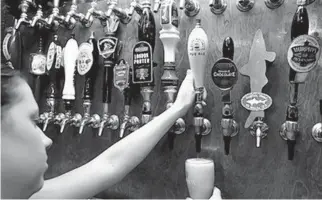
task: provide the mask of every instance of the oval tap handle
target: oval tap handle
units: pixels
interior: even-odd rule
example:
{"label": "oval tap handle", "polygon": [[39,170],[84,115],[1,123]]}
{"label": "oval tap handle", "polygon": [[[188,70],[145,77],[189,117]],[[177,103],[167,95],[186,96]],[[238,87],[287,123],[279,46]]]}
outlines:
{"label": "oval tap handle", "polygon": [[226,37],[224,40],[222,49],[223,53],[223,57],[225,58],[229,58],[229,59],[233,60],[234,54],[234,43],[232,38],[230,37]]}
{"label": "oval tap handle", "polygon": [[77,42],[74,38],[73,34],[69,40],[68,40],[66,45],[64,49],[64,65],[65,77],[65,81],[63,90],[63,94],[62,98],[65,100],[75,100],[75,91],[74,78],[76,66],[76,62],[78,54],[78,46]]}

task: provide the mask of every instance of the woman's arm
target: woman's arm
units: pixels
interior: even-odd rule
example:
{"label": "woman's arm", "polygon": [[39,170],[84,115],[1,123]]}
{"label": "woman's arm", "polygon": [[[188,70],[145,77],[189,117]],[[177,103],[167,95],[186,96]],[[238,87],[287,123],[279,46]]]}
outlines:
{"label": "woman's arm", "polygon": [[111,186],[120,181],[140,163],[149,153],[175,122],[175,121],[186,113],[193,103],[194,97],[193,79],[190,71],[187,71],[187,75],[181,86],[175,103],[167,110],[155,118],[150,122],[136,131],[126,137],[112,146],[90,162],[74,170],[55,178],[45,181],[43,188],[38,192],[31,197],[33,198],[72,198],[76,199],[83,198],[90,198]]}

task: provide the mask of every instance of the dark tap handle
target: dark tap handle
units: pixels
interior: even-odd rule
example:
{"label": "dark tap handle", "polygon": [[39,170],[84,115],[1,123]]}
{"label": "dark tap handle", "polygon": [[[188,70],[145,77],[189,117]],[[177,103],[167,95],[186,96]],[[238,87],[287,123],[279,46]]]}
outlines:
{"label": "dark tap handle", "polygon": [[289,105],[287,109],[286,121],[290,121],[297,122],[298,120],[298,109],[296,105]]}
{"label": "dark tap handle", "polygon": [[150,8],[144,8],[140,19],[138,23],[138,37],[140,41],[145,41],[149,43],[151,45],[152,49],[152,54],[154,51],[156,34],[156,26],[154,16]]}
{"label": "dark tap handle", "polygon": [[[291,27],[291,38],[292,40],[301,35],[305,35],[308,34],[309,30],[309,22],[308,13],[306,7],[302,6],[298,6],[296,13],[294,15]],[[296,75],[296,71],[290,67],[289,80],[292,81],[294,80]]]}
{"label": "dark tap handle", "polygon": [[224,143],[225,153],[227,155],[229,155],[230,149],[231,136],[223,136]]}
{"label": "dark tap handle", "polygon": [[224,39],[222,51],[223,51],[223,57],[228,58],[232,60],[233,60],[234,54],[234,43],[232,38],[231,37],[227,37]]}
{"label": "dark tap handle", "polygon": [[291,27],[291,38],[292,40],[298,36],[308,34],[309,30],[309,22],[308,13],[306,7],[302,6],[298,6],[298,7],[295,14],[294,15]]}
{"label": "dark tap handle", "polygon": [[296,140],[287,140],[288,150],[288,160],[293,160],[294,156],[294,155]]}
{"label": "dark tap handle", "polygon": [[91,38],[87,41],[92,44],[93,48],[93,53],[92,51],[93,59],[93,63],[90,69],[85,75],[84,95],[83,98],[85,100],[92,100],[93,98],[94,88],[95,80],[97,76],[98,68],[99,64],[98,66],[99,53],[98,50],[97,41],[94,37],[94,34],[92,34]]}
{"label": "dark tap handle", "polygon": [[33,82],[34,90],[33,88],[34,94],[34,96],[37,102],[40,100],[41,94],[40,96],[41,86],[41,76],[38,76],[38,75],[34,77]]}
{"label": "dark tap handle", "polygon": [[115,63],[113,61],[109,60],[105,60],[104,63],[104,68],[103,91],[103,103],[106,103],[110,104],[111,102],[112,93],[113,77],[113,68]]}

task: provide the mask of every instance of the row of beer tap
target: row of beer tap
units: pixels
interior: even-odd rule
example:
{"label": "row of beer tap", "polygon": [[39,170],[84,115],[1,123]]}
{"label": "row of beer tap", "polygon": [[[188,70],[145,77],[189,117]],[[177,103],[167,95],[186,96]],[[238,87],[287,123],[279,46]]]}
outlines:
{"label": "row of beer tap", "polygon": [[[126,130],[133,131],[153,119],[151,101],[154,90],[154,68],[158,65],[153,62],[153,54],[155,46],[156,26],[150,0],[142,0],[140,4],[135,1],[131,2],[131,8],[123,10],[117,7],[117,0],[109,0],[107,13],[96,9],[96,2],[92,2],[92,8],[84,15],[76,13],[77,5],[74,0],[71,9],[66,16],[59,15],[59,0],[54,0],[54,8],[52,13],[46,20],[42,16],[41,6],[31,21],[27,19],[27,11],[31,1],[23,0],[20,7],[22,12],[21,17],[17,22],[15,27],[18,31],[21,24],[28,23],[32,26],[36,26],[43,30],[56,30],[61,24],[73,29],[77,19],[89,28],[94,18],[99,18],[105,28],[105,36],[96,41],[94,31],[88,40],[79,46],[73,34],[64,47],[60,44],[57,32],[54,32],[54,39],[49,46],[47,55],[44,55],[42,33],[39,38],[39,51],[31,55],[30,73],[35,76],[34,93],[39,98],[40,75],[48,75],[49,79],[46,102],[49,108],[48,112],[41,114],[39,122],[45,131],[50,123],[59,124],[61,133],[68,124],[79,128],[80,135],[86,126],[98,129],[98,135],[102,135],[104,128],[108,128],[113,130],[120,129],[120,137],[124,136]],[[242,74],[250,77],[251,92],[245,95],[241,100],[241,104],[250,111],[250,115],[245,124],[245,128],[249,128],[250,132],[256,139],[256,146],[260,148],[260,141],[268,134],[268,125],[264,122],[265,112],[272,104],[272,100],[269,95],[262,93],[262,88],[267,84],[266,71],[266,61],[274,62],[276,54],[272,52],[267,52],[262,34],[260,30],[256,32],[248,64],[238,70],[233,60],[234,52],[234,43],[232,38],[228,37],[224,40],[222,51],[223,55],[212,67],[211,75],[214,83],[222,92],[222,116],[221,125],[226,154],[229,154],[231,138],[238,134],[239,130],[238,124],[233,118],[233,111],[231,99],[231,92],[238,79],[238,71]],[[197,24],[189,36],[187,48],[190,66],[193,75],[196,94],[193,123],[195,128],[196,151],[201,152],[201,137],[211,132],[211,122],[204,117],[205,95],[204,80],[207,66],[208,40],[206,33],[201,27],[201,20],[197,19]],[[160,24],[161,22],[160,38],[163,44],[164,54],[163,74],[161,78],[161,83],[167,99],[166,110],[172,106],[177,92],[179,79],[176,74],[176,60],[175,55],[176,47],[180,39],[178,11],[174,0],[168,0],[156,3],[155,10],[161,9]],[[292,40],[301,37],[299,41],[293,41],[289,51],[290,57],[290,83],[294,84],[294,73],[306,73],[310,71],[316,66],[319,59],[320,49],[314,37],[308,35],[308,16],[305,5],[299,4],[293,19],[291,30]],[[128,23],[134,11],[141,15],[138,25],[138,41],[133,48],[133,62],[131,66],[125,59],[119,59],[121,48],[117,33],[120,23]],[[293,159],[295,139],[298,133],[296,100],[292,99],[291,104],[287,110],[287,119],[280,132],[282,138],[286,140],[289,148],[289,159]],[[91,115],[91,107],[94,94],[94,84],[98,75],[99,57],[103,58],[103,88],[102,98],[103,112],[101,116],[97,114]],[[85,77],[83,96],[83,115],[79,113],[72,114],[73,105],[75,101],[75,72]],[[114,85],[124,96],[124,115],[121,124],[118,116],[109,113],[113,95],[111,90]],[[130,115],[131,100],[135,89],[139,88],[143,100],[141,121],[138,117]],[[186,128],[184,119],[179,118],[168,133],[170,150],[174,147],[175,136],[184,132]],[[60,71],[64,69],[64,87],[62,91],[62,97],[65,107],[65,113],[55,113],[60,91]],[[317,141],[322,142],[322,127],[320,122],[313,129],[312,135]],[[307,47],[313,48],[308,52],[315,54],[308,56]],[[297,86],[295,82],[294,91],[297,99]],[[305,78],[301,78],[299,82],[304,83]],[[10,63],[10,56],[6,56],[8,62]],[[194,7],[189,7],[192,12]],[[9,51],[4,48],[4,52]]]}
{"label": "row of beer tap", "polygon": [[[84,14],[77,12],[77,0],[72,0],[72,4],[69,11],[67,12],[65,16],[60,14],[59,7],[59,0],[54,0],[52,12],[46,19],[43,15],[42,4],[36,5],[33,0],[22,0],[20,5],[21,15],[15,26],[16,30],[23,24],[35,27],[38,23],[50,29],[56,30],[61,25],[69,29],[73,29],[78,21],[85,27],[89,27],[92,25],[94,18],[99,19],[105,27],[106,20],[114,14],[119,18],[122,23],[126,24],[130,22],[133,14],[136,12],[141,15],[145,7],[150,7],[151,5],[150,1],[144,1],[138,2],[138,0],[133,0],[130,5],[130,7],[124,9],[117,6],[119,0],[107,0],[108,8],[106,12],[97,9],[97,4],[96,0],[91,3],[91,8]],[[184,9],[185,14],[190,17],[196,16],[200,10],[200,6],[198,0],[180,0],[180,9]],[[226,10],[227,4],[227,0],[210,0],[209,4],[211,11],[215,14],[221,14]],[[237,0],[236,5],[239,10],[243,12],[251,10],[255,4],[255,0]],[[175,0],[155,0],[153,11],[157,13],[161,5],[177,3]],[[273,9],[280,7],[284,2],[284,0],[265,0],[265,4],[270,8]],[[30,21],[28,18],[27,13],[30,7],[39,6],[36,14]],[[297,0],[297,5],[308,5],[314,2],[316,0]]]}

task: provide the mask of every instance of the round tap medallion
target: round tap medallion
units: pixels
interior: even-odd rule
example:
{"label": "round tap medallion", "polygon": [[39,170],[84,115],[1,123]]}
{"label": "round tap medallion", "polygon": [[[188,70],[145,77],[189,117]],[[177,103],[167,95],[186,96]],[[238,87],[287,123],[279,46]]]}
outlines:
{"label": "round tap medallion", "polygon": [[217,87],[218,87],[222,90],[228,90],[232,88],[236,83],[238,78],[238,70],[234,62],[231,60],[227,58],[221,58],[215,63],[212,69],[212,74],[211,74],[213,81]]}
{"label": "round tap medallion", "polygon": [[80,75],[85,75],[91,68],[93,64],[93,56],[92,54],[93,50],[93,46],[90,44],[86,42],[86,43],[81,44],[79,48],[79,53],[77,61],[77,70]]}
{"label": "round tap medallion", "polygon": [[31,55],[31,65],[30,72],[35,75],[42,75],[46,73],[46,56],[44,55],[34,53],[32,54]]}
{"label": "round tap medallion", "polygon": [[269,95],[259,92],[252,92],[247,94],[242,97],[241,102],[242,106],[248,110],[253,111],[263,111],[269,108],[272,104],[272,99]]}
{"label": "round tap medallion", "polygon": [[297,72],[308,72],[312,70],[317,65],[320,55],[320,47],[318,42],[317,39],[312,36],[306,35],[301,35],[293,40],[293,41],[289,48],[287,57],[290,67],[296,71]]}

